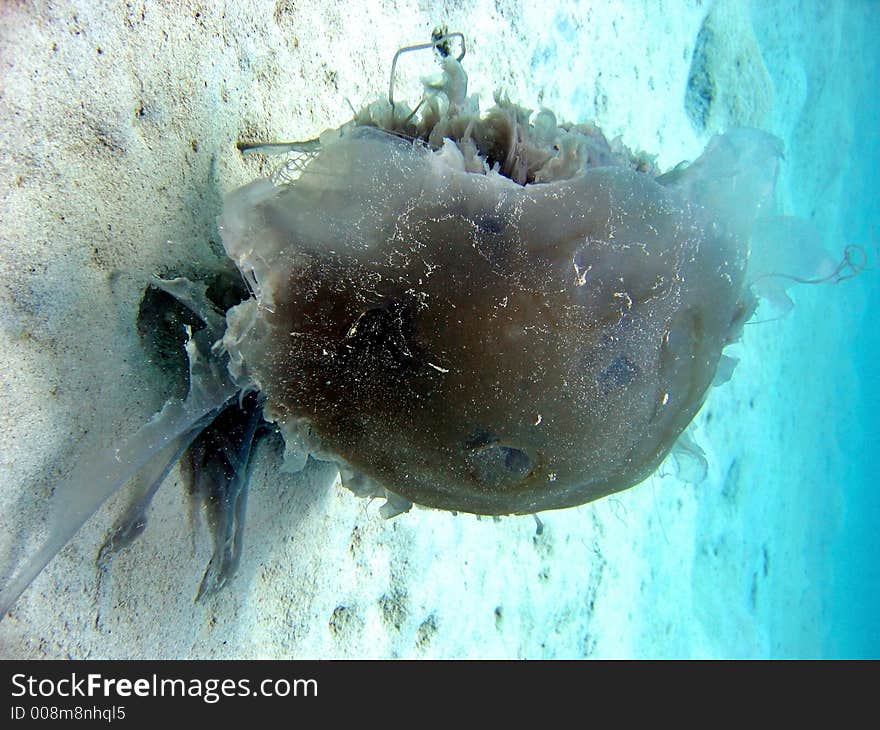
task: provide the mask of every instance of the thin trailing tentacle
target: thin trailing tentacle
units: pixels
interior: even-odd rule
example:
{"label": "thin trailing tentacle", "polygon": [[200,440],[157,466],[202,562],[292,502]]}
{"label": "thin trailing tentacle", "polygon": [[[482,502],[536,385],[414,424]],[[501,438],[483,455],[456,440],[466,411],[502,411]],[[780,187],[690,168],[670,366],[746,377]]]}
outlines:
{"label": "thin trailing tentacle", "polygon": [[459,32],[452,32],[434,38],[429,42],[411,45],[400,48],[395,54],[392,60],[389,82],[388,101],[393,111],[395,105],[394,98],[394,85],[396,66],[400,56],[406,53],[423,50],[441,47],[451,39],[457,37],[461,40],[462,49],[456,61],[460,63],[463,59],[466,53],[466,45],[464,33]]}
{"label": "thin trailing tentacle", "polygon": [[296,152],[310,154],[315,154],[320,151],[320,140],[316,138],[315,139],[293,142],[286,142],[268,143],[239,141],[236,145],[237,149],[243,154],[276,155]]}

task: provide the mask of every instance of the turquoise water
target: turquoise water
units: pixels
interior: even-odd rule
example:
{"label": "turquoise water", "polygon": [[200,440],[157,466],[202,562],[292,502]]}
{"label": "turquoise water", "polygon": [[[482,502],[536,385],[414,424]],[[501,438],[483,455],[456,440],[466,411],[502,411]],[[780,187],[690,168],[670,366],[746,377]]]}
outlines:
{"label": "turquoise water", "polygon": [[[811,384],[805,397],[828,400],[815,422],[805,418],[799,452],[787,458],[812,466],[827,482],[810,494],[824,494],[812,504],[813,516],[801,527],[810,534],[803,562],[813,570],[821,596],[817,629],[825,657],[880,657],[880,556],[878,475],[880,391],[877,363],[880,352],[880,273],[876,269],[839,285],[797,292],[798,304],[793,315],[794,338],[813,345],[802,349],[787,372]],[[765,62],[776,87],[777,99],[770,129],[786,139],[787,161],[782,182],[790,197],[791,212],[814,223],[832,250],[850,242],[865,247],[875,267],[880,226],[877,173],[880,162],[880,104],[876,95],[880,84],[880,3],[869,0],[857,2],[756,3],[752,17]],[[791,646],[792,653],[801,655],[803,647]],[[801,103],[784,104],[797,98]]]}
{"label": "turquoise water", "polygon": [[[862,374],[860,396],[853,413],[854,437],[847,449],[847,457],[852,460],[846,491],[844,516],[841,533],[832,544],[832,579],[829,596],[830,610],[829,626],[833,638],[829,645],[828,655],[873,658],[880,657],[880,581],[878,521],[880,514],[880,495],[877,488],[877,455],[880,451],[880,442],[876,421],[880,400],[880,379],[876,373],[880,347],[876,322],[866,317],[860,330],[864,337],[851,350],[849,356]],[[875,281],[868,298],[868,305],[873,312],[880,311],[880,297]]]}

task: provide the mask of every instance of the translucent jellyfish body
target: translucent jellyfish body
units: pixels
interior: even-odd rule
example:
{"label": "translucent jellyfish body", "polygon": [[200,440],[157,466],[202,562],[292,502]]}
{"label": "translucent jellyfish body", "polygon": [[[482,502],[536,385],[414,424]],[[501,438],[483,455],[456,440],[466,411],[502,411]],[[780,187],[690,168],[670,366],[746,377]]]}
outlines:
{"label": "translucent jellyfish body", "polygon": [[224,244],[255,296],[230,311],[223,341],[236,382],[264,393],[266,417],[281,426],[292,461],[310,453],[339,463],[344,483],[359,494],[385,494],[398,509],[408,501],[433,507],[487,514],[520,513],[577,505],[629,487],[655,470],[699,408],[713,379],[725,345],[737,337],[755,302],[746,285],[749,230],[775,182],[780,149],[775,138],[752,129],[717,137],[695,164],[658,178],[645,161],[609,144],[594,127],[560,127],[548,111],[530,119],[527,111],[503,101],[485,116],[464,94],[460,66],[446,58],[447,79],[454,79],[457,96],[444,96],[414,124],[381,108],[323,138],[296,178],[278,185],[262,179],[228,196],[220,226]]}

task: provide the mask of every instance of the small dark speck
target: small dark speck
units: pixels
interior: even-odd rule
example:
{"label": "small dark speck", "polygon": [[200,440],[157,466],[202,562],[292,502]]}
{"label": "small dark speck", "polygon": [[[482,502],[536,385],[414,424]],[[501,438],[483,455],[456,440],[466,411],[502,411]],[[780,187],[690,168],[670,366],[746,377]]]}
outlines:
{"label": "small dark speck", "polygon": [[193,139],[190,143],[191,148],[193,152],[198,152],[199,148],[197,140]]}
{"label": "small dark speck", "polygon": [[99,47],[97,47],[96,50],[98,55],[102,55],[103,53],[103,49]]}
{"label": "small dark speck", "polygon": [[750,409],[754,409],[754,400],[753,398],[749,400],[749,407]]}

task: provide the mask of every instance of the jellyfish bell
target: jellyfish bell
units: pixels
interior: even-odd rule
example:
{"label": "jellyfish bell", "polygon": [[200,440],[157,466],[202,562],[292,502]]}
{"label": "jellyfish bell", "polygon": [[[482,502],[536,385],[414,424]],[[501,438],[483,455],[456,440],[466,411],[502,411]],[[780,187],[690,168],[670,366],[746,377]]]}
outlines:
{"label": "jellyfish bell", "polygon": [[289,445],[339,463],[344,483],[358,493],[383,495],[437,508],[487,514],[525,513],[577,505],[632,486],[654,471],[702,404],[726,345],[735,340],[755,301],[745,284],[750,227],[772,194],[781,150],[777,139],[757,130],[739,129],[715,138],[698,161],[665,177],[645,174],[643,160],[622,148],[615,150],[595,128],[559,126],[550,112],[535,116],[503,99],[485,115],[466,96],[466,77],[457,60],[445,57],[444,73],[452,90],[444,101],[444,84],[435,84],[422,116],[383,107],[321,138],[321,147],[294,179],[277,186],[260,180],[228,195],[220,225],[224,246],[254,290],[254,297],[229,311],[224,344],[235,380],[266,395],[265,416],[279,425]]}

